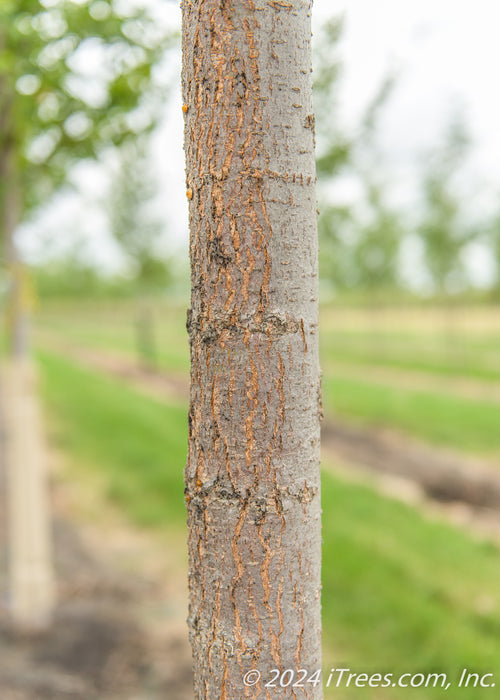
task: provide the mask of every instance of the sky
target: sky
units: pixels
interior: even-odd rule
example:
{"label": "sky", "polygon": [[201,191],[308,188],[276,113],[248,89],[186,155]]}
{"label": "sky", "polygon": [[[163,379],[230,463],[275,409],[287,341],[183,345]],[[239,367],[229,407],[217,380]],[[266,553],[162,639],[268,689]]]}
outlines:
{"label": "sky", "polygon": [[498,37],[500,22],[500,4],[495,0],[380,0],[372,3],[368,0],[316,0],[315,24],[332,8],[345,16],[345,30],[341,48],[344,65],[342,104],[346,118],[353,118],[362,106],[371,86],[376,85],[387,71],[394,70],[399,77],[393,98],[387,108],[382,137],[387,158],[395,164],[406,165],[418,155],[432,147],[454,104],[462,110],[471,129],[476,144],[476,170],[500,177],[500,96],[496,87],[500,62],[500,44]]}
{"label": "sky", "polygon": [[[468,170],[472,205],[481,210],[493,207],[500,189],[500,95],[498,87],[500,4],[497,0],[325,0],[316,0],[313,11],[313,31],[317,34],[324,19],[337,14],[344,15],[344,29],[340,50],[343,67],[340,95],[340,120],[349,128],[353,126],[385,77],[391,72],[397,76],[396,86],[384,110],[378,137],[381,167],[386,171],[396,201],[409,203],[415,195],[416,168],[439,142],[453,109],[463,114],[471,131],[474,146]],[[106,220],[97,203],[105,190],[106,176],[101,167],[76,168],[73,179],[78,191],[60,195],[35,223],[25,228],[22,235],[23,245],[29,257],[36,259],[49,250],[52,239],[65,240],[70,247],[75,236],[82,239],[91,256],[110,269],[118,268],[122,259],[107,232]],[[185,252],[187,245],[187,209],[185,194],[182,122],[180,90],[177,86],[172,92],[162,125],[155,137],[153,150],[157,155],[155,164],[161,185],[158,206],[168,232],[168,245]],[[167,22],[181,23],[178,4],[162,1],[155,6]],[[478,274],[484,274],[487,263],[476,250]],[[173,70],[181,71],[179,56]],[[64,230],[65,237],[53,235]]]}

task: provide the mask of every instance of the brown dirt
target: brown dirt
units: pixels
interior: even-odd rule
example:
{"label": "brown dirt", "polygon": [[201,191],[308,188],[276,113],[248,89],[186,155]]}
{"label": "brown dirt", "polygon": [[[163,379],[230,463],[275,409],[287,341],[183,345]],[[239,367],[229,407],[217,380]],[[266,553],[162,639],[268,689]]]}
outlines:
{"label": "brown dirt", "polygon": [[500,471],[491,464],[477,460],[467,459],[450,451],[432,448],[390,431],[373,430],[340,423],[327,422],[322,429],[322,453],[324,458],[324,466],[346,479],[369,484],[379,492],[407,503],[417,508],[425,516],[449,522],[466,530],[471,536],[493,540],[500,544]]}
{"label": "brown dirt", "polygon": [[101,501],[96,484],[86,485],[69,478],[60,459],[52,458],[52,464],[56,466],[52,487],[54,549],[59,598],[52,627],[42,632],[14,631],[9,622],[5,556],[6,544],[5,522],[0,529],[0,551],[2,555],[0,574],[2,601],[0,606],[0,700],[191,700],[193,696],[190,649],[187,640],[185,586],[185,564],[178,552],[182,545],[174,535],[169,542],[160,541],[151,534],[135,530],[107,505]]}
{"label": "brown dirt", "polygon": [[126,381],[130,384],[156,398],[163,399],[167,398],[176,400],[187,401],[189,394],[188,380],[184,374],[165,373],[137,363],[127,356],[113,352],[98,350],[69,343],[49,334],[38,335],[38,339],[46,347],[55,352],[69,357],[85,366],[111,374]]}
{"label": "brown dirt", "polygon": [[469,459],[452,451],[427,446],[390,431],[383,431],[350,425],[337,421],[326,421],[323,427],[322,436],[323,451],[328,455],[336,455],[347,461],[360,464],[366,468],[376,472],[390,474],[416,483],[429,498],[439,502],[463,502],[475,507],[484,508],[500,509],[500,471],[491,464],[479,460]]}
{"label": "brown dirt", "polygon": [[[83,485],[67,478],[59,457],[51,461],[56,465],[52,494],[55,517],[55,554],[60,597],[53,627],[45,633],[21,636],[9,628],[7,598],[0,601],[0,700],[188,700],[192,699],[190,650],[187,642],[184,546],[177,537],[167,542],[130,528],[109,506],[98,501],[98,484]],[[466,527],[471,531],[500,538],[500,472],[489,464],[419,444],[389,431],[384,432],[328,421],[323,426],[323,456],[347,477],[373,481],[377,488]],[[65,346],[63,351],[81,363],[127,380],[136,388],[157,397],[186,401],[189,389],[184,378],[157,373],[137,366],[122,356]],[[5,593],[5,530],[0,517],[0,588]],[[2,493],[2,472],[0,468],[0,497]]]}
{"label": "brown dirt", "polygon": [[[500,510],[500,470],[498,466],[484,460],[468,458],[455,452],[425,445],[393,431],[359,427],[336,420],[325,420],[322,429],[322,446],[323,456],[332,461],[339,460],[359,465],[370,471],[392,475],[413,482],[432,500],[443,503],[462,502],[474,507]],[[189,394],[187,379],[178,375],[171,375],[142,368],[122,356],[85,349],[66,346],[65,350],[75,360],[129,381],[134,387],[158,398],[172,398],[186,402]]]}
{"label": "brown dirt", "polygon": [[[96,489],[92,486],[86,495],[80,488],[57,476],[53,491],[56,520],[56,556],[61,597],[53,629],[41,635],[18,637],[9,629],[5,605],[0,611],[0,700],[70,699],[83,700],[187,700],[191,697],[191,664],[185,624],[185,564],[178,552],[184,547],[178,542],[155,542],[151,535],[135,531],[93,501]],[[390,431],[372,430],[327,420],[323,427],[323,456],[346,476],[372,481],[380,490],[410,501],[427,513],[431,512],[466,527],[471,532],[500,538],[500,472],[494,465],[423,445]],[[172,376],[141,368],[122,356],[65,345],[62,352],[80,363],[126,380],[134,387],[155,397],[187,401],[188,382],[181,376]],[[104,524],[95,515],[102,512],[108,512]],[[54,350],[61,352],[61,346],[52,345]]]}

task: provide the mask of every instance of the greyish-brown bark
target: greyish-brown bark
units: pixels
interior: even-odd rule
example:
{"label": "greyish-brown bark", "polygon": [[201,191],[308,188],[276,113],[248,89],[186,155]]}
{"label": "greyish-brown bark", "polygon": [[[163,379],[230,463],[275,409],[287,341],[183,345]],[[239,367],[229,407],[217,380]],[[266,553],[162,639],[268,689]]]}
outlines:
{"label": "greyish-brown bark", "polygon": [[[293,683],[299,681],[298,668],[312,673],[320,667],[320,503],[319,448],[320,394],[317,331],[317,245],[313,119],[311,99],[310,2],[303,0],[183,0],[183,89],[192,271],[192,300],[188,320],[191,348],[191,386],[189,455],[186,471],[190,565],[190,632],[194,658],[196,699],[239,700],[243,698],[322,698],[321,686],[304,681],[297,687],[265,687],[273,669],[294,671]],[[242,677],[252,668],[262,672],[261,681],[246,688]]]}
{"label": "greyish-brown bark", "polygon": [[42,425],[37,397],[35,368],[28,359],[26,291],[23,287],[23,275],[15,241],[15,233],[21,218],[21,196],[13,149],[7,146],[0,150],[0,241],[8,264],[9,286],[6,312],[10,358],[3,360],[0,369],[0,417],[2,421],[2,465],[6,486],[0,506],[6,513],[9,547],[8,565],[9,575],[9,610],[13,627],[20,632],[41,631],[51,623],[55,601],[54,574],[52,566],[48,490]]}
{"label": "greyish-brown bark", "polygon": [[28,361],[17,358],[12,358],[3,364],[0,374],[1,393],[0,402],[5,443],[2,448],[6,471],[9,554],[9,610],[12,624],[18,632],[29,632],[42,630],[50,625],[54,611],[55,593],[49,508],[48,479],[42,421],[37,394],[35,367]]}
{"label": "greyish-brown bark", "polygon": [[5,259],[7,263],[9,276],[8,280],[9,284],[6,313],[7,317],[6,321],[8,348],[10,356],[17,358],[25,358],[28,353],[28,314],[23,302],[23,274],[15,237],[16,230],[21,222],[21,197],[18,176],[15,166],[15,159],[13,150],[7,146],[0,151],[0,253]]}

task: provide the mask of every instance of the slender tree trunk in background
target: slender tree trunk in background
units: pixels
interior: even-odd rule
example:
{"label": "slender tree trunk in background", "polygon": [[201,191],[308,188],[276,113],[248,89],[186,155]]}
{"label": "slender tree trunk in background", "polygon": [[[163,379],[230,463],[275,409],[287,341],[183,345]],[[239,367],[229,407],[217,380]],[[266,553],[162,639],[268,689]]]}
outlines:
{"label": "slender tree trunk in background", "polygon": [[4,423],[5,444],[3,450],[6,471],[9,554],[9,607],[13,625],[17,630],[30,632],[44,629],[51,623],[55,601],[55,592],[50,525],[46,465],[47,452],[44,445],[43,430],[38,402],[35,369],[31,363],[14,357],[4,365],[0,378],[1,384],[1,413]]}
{"label": "slender tree trunk in background", "polygon": [[153,313],[147,302],[143,302],[138,309],[136,319],[136,340],[139,362],[148,370],[158,370],[158,358],[155,328],[155,318]]}
{"label": "slender tree trunk in background", "polygon": [[8,600],[13,626],[19,631],[30,631],[45,629],[52,620],[55,598],[46,468],[45,460],[46,456],[36,382],[36,371],[28,356],[26,292],[14,236],[21,217],[21,196],[12,153],[5,149],[0,155],[1,205],[0,231],[9,273],[9,286],[6,312],[8,333],[9,356],[3,363],[0,373],[0,409],[2,445],[2,466],[6,487],[4,493],[5,503],[1,504],[7,514],[8,546]]}
{"label": "slender tree trunk in background", "polygon": [[7,338],[9,354],[13,357],[22,358],[28,356],[28,330],[29,322],[25,299],[25,285],[22,268],[15,240],[15,232],[21,221],[21,200],[20,187],[16,170],[14,166],[14,158],[9,149],[5,149],[0,158],[1,200],[1,220],[0,225],[2,236],[1,242],[9,274],[8,282],[9,284],[6,313],[7,317]]}
{"label": "slender tree trunk in background", "polygon": [[[191,348],[191,387],[189,456],[186,471],[190,565],[190,635],[194,658],[196,699],[239,700],[243,698],[322,698],[321,684],[273,690],[264,687],[272,669],[320,669],[320,489],[319,454],[320,390],[317,332],[317,247],[314,142],[311,96],[310,3],[304,0],[183,0],[183,86],[188,197],[190,201],[192,297],[188,320]],[[242,676],[252,668],[262,672],[262,680],[246,689]]]}

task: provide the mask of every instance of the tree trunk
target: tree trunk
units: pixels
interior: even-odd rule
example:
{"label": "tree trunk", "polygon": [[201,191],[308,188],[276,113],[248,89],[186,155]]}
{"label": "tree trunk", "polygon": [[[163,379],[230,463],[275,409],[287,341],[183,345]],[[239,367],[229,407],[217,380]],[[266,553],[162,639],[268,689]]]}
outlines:
{"label": "tree trunk", "polygon": [[[183,0],[183,85],[188,198],[190,202],[192,297],[188,320],[191,348],[191,387],[189,452],[186,472],[189,536],[190,635],[194,658],[196,699],[238,700],[242,697],[322,698],[321,683],[301,681],[299,668],[311,674],[320,667],[320,487],[319,458],[320,387],[317,330],[317,244],[313,118],[311,94],[310,3],[303,0]],[[246,688],[243,675],[254,668],[263,675],[255,684]],[[292,671],[275,681],[276,690],[265,686],[277,673]]]}
{"label": "tree trunk", "polygon": [[55,600],[55,587],[52,557],[52,543],[50,527],[46,455],[41,418],[37,397],[36,376],[35,369],[31,363],[17,358],[4,364],[1,374],[0,414],[4,422],[4,437],[3,454],[6,470],[9,553],[9,608],[13,625],[19,631],[31,632],[46,628],[52,622]]}
{"label": "tree trunk", "polygon": [[35,369],[28,357],[28,319],[25,281],[16,246],[14,235],[21,218],[21,200],[18,176],[12,150],[5,148],[0,154],[1,209],[0,224],[1,240],[9,268],[9,286],[7,316],[9,352],[10,356],[0,369],[0,417],[2,421],[2,467],[6,484],[4,495],[9,545],[9,607],[13,626],[19,631],[30,631],[45,629],[52,621],[55,599],[55,588],[53,568],[48,496],[48,481],[45,462],[46,454],[37,393]]}
{"label": "tree trunk", "polygon": [[26,358],[28,354],[28,336],[29,320],[26,305],[26,281],[19,256],[15,239],[15,232],[21,221],[21,197],[18,176],[14,163],[14,155],[11,149],[6,147],[0,156],[1,202],[1,213],[0,230],[2,235],[1,240],[9,274],[8,283],[9,283],[7,303],[7,338],[9,354],[13,357],[19,359]]}

